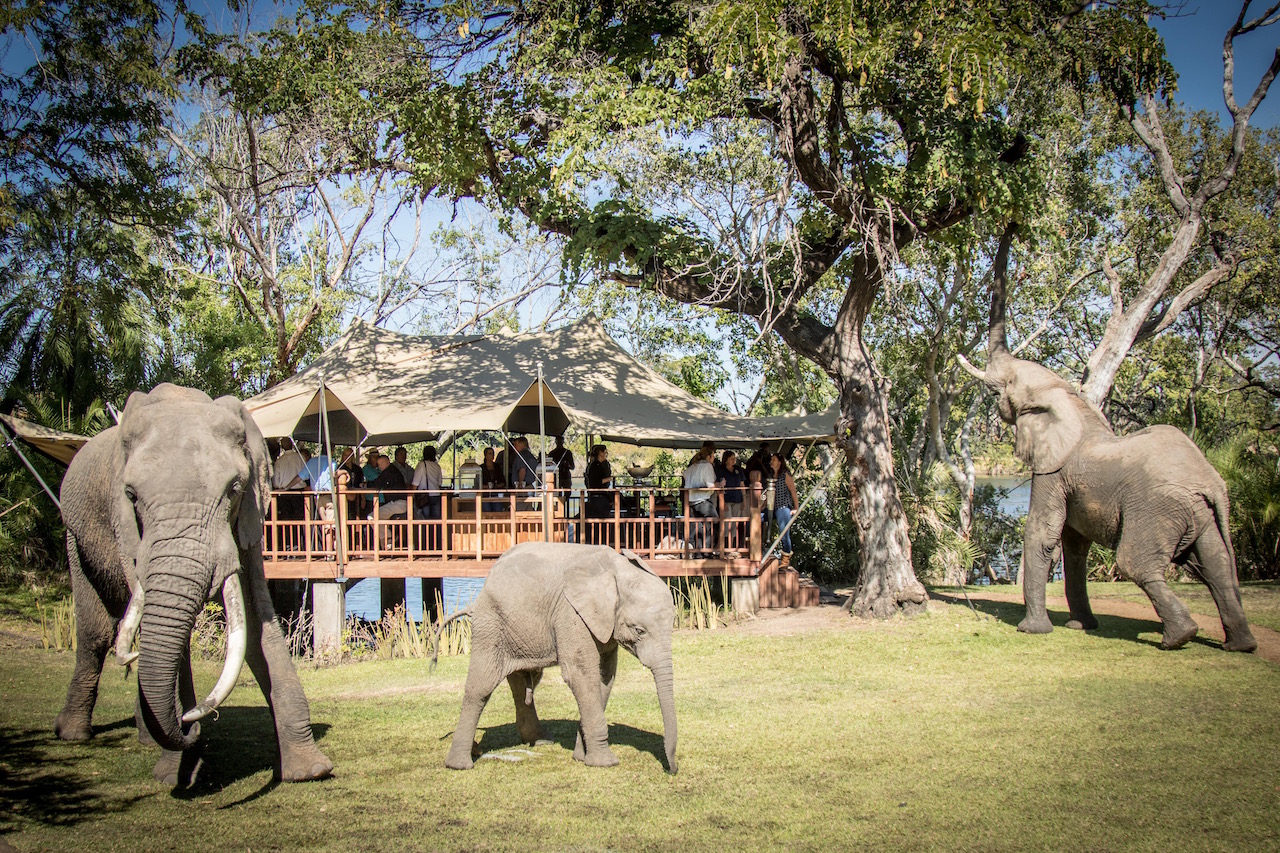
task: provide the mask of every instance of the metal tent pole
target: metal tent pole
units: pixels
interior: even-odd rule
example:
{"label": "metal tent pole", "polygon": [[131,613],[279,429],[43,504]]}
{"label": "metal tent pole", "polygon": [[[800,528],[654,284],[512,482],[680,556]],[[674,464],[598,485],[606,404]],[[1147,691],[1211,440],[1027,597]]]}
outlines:
{"label": "metal tent pole", "polygon": [[539,406],[540,454],[540,465],[539,472],[542,488],[542,508],[544,541],[550,541],[550,508],[549,504],[551,492],[548,490],[546,473],[547,465],[545,418],[543,361],[539,360],[537,364],[537,375],[539,387]]}

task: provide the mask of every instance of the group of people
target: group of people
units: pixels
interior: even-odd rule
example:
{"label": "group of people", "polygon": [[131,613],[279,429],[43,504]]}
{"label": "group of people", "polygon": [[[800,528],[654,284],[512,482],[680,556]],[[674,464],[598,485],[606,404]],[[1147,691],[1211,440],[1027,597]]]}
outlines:
{"label": "group of people", "polygon": [[[762,442],[753,455],[740,467],[737,452],[728,448],[718,460],[714,442],[705,441],[683,473],[684,488],[688,491],[689,517],[708,519],[748,518],[746,490],[759,488],[762,492],[763,520],[767,531],[771,521],[781,534],[781,565],[789,566],[792,556],[792,544],[789,530],[791,517],[799,503],[794,478],[783,455],[769,450],[768,442]],[[715,529],[709,524],[703,524],[695,531],[694,550],[706,550],[709,531]],[[730,528],[731,539],[737,535],[737,525]]]}

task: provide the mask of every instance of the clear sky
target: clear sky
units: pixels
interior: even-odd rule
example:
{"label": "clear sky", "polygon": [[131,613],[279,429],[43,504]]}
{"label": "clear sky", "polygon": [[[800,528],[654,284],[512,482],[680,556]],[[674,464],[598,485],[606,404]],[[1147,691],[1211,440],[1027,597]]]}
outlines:
{"label": "clear sky", "polygon": [[[1167,20],[1154,22],[1165,41],[1167,53],[1179,76],[1178,100],[1190,108],[1215,110],[1226,119],[1226,110],[1222,90],[1223,65],[1222,48],[1225,34],[1239,14],[1240,4],[1237,0],[1188,0],[1180,12],[1174,12]],[[1235,85],[1237,103],[1243,103],[1250,97],[1280,43],[1280,23],[1238,38],[1235,44]],[[1257,128],[1280,127],[1280,81],[1276,81],[1250,123]],[[1253,1],[1245,20],[1259,17],[1275,0]]]}

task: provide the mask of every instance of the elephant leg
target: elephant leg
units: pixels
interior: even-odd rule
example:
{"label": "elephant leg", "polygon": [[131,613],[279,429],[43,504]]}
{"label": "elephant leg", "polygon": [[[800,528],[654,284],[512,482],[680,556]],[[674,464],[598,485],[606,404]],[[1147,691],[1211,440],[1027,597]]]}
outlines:
{"label": "elephant leg", "polygon": [[1152,524],[1138,529],[1131,529],[1123,534],[1116,551],[1118,569],[1137,583],[1147,595],[1163,624],[1162,649],[1180,649],[1196,635],[1198,627],[1184,604],[1173,594],[1165,580],[1165,570],[1170,564],[1176,545],[1177,536],[1171,536]]}
{"label": "elephant leg", "polygon": [[[606,709],[615,679],[617,667],[618,651],[616,645],[610,650],[605,651],[600,657],[600,694],[602,711]],[[574,757],[578,760],[584,760],[585,756],[583,730],[580,726],[576,739]]]}
{"label": "elephant leg", "polygon": [[1050,633],[1053,627],[1048,617],[1045,601],[1045,593],[1054,555],[1061,542],[1066,519],[1066,503],[1057,475],[1037,475],[1033,479],[1029,514],[1024,537],[1024,557],[1023,582],[1026,615],[1018,626],[1018,631],[1034,634]]}
{"label": "elephant leg", "polygon": [[113,641],[117,622],[107,611],[97,591],[83,574],[78,544],[68,532],[67,541],[71,575],[73,599],[76,615],[76,662],[64,705],[55,722],[55,733],[58,738],[70,741],[85,741],[92,737],[91,717],[98,693],[99,682],[105,659]]}
{"label": "elephant leg", "polygon": [[1217,606],[1225,633],[1224,649],[1231,651],[1252,652],[1257,648],[1257,642],[1252,633],[1243,610],[1236,573],[1229,553],[1216,526],[1210,523],[1192,546],[1192,557],[1199,575],[1209,588]]}
{"label": "elephant leg", "polygon": [[445,764],[452,769],[470,769],[473,765],[473,750],[475,734],[481,714],[492,693],[505,676],[501,669],[501,663],[496,652],[491,649],[480,650],[473,644],[472,654],[465,686],[460,720],[454,732],[450,749]]}
{"label": "elephant leg", "polygon": [[526,670],[510,674],[507,678],[512,693],[516,711],[516,726],[522,741],[529,744],[545,743],[549,740],[539,720],[534,702],[534,691],[541,679],[542,670]]}
{"label": "elephant leg", "polygon": [[1098,628],[1098,623],[1091,610],[1087,589],[1087,559],[1090,542],[1070,527],[1063,530],[1062,544],[1065,588],[1065,592],[1069,608],[1069,620],[1065,626],[1072,629],[1092,630]]}
{"label": "elephant leg", "polygon": [[292,782],[316,780],[330,776],[334,765],[319,749],[315,743],[309,715],[309,704],[276,617],[264,576],[249,569],[252,600],[246,610],[248,640],[245,659],[265,698],[273,719],[278,748],[276,774],[281,781]]}

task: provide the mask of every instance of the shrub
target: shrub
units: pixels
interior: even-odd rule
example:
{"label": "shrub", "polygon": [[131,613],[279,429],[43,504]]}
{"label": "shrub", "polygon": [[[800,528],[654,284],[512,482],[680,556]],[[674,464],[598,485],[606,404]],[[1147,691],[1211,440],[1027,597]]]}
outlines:
{"label": "shrub", "polygon": [[1261,446],[1245,437],[1209,451],[1208,458],[1227,483],[1229,493],[1232,538],[1237,560],[1237,568],[1241,579],[1274,579],[1280,577],[1280,454],[1275,446]]}

